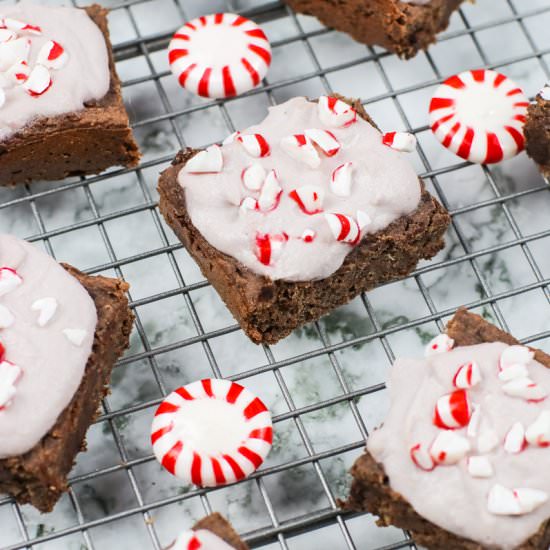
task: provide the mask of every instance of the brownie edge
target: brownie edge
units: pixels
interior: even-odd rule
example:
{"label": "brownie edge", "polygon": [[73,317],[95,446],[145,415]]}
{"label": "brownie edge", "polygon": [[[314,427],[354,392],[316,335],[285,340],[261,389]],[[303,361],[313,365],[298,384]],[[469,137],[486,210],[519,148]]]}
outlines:
{"label": "brownie edge", "polygon": [[237,550],[249,550],[249,547],[242,540],[229,522],[219,513],[213,513],[199,521],[193,526],[193,530],[205,529],[215,534]]}
{"label": "brownie edge", "polygon": [[35,447],[23,455],[0,460],[0,491],[12,495],[20,505],[29,503],[42,512],[50,512],[62,494],[68,490],[67,478],[78,452],[85,449],[85,433],[96,417],[101,400],[108,392],[108,385],[114,364],[128,346],[133,322],[133,314],[129,308],[126,293],[128,286],[124,281],[97,276],[89,276],[68,265],[62,266],[83,285],[95,303],[98,319],[92,350],[80,385],[71,402],[60,415],[56,423]]}
{"label": "brownie edge", "polygon": [[[345,509],[357,511],[367,511],[379,517],[377,524],[381,526],[395,526],[409,531],[414,541],[430,550],[484,550],[489,548],[481,544],[454,534],[430,522],[418,514],[411,505],[398,493],[392,490],[389,479],[385,474],[383,466],[377,462],[369,452],[365,451],[363,455],[357,459],[351,470],[353,478],[349,499],[342,505]],[[476,315],[461,307],[447,325],[447,334],[454,339],[457,346],[473,345],[490,342],[503,342],[511,345],[519,343],[515,338]],[[538,531],[515,550],[547,550],[550,545],[550,519],[541,525]],[[550,369],[550,355],[532,348],[535,353],[535,359]]]}
{"label": "brownie edge", "polygon": [[[417,209],[408,215],[400,217],[383,230],[365,237],[348,255],[339,269],[327,278],[321,280],[294,282],[271,279],[254,273],[235,259],[214,248],[201,234],[193,224],[186,209],[184,192],[177,180],[177,175],[186,162],[196,154],[198,150],[188,149],[178,154],[170,167],[162,173],[159,180],[160,210],[167,222],[199,266],[203,274],[217,291],[246,334],[253,342],[273,344],[290,334],[295,328],[319,318],[333,309],[345,304],[361,293],[389,281],[400,279],[411,273],[420,259],[430,259],[444,246],[443,235],[450,222],[449,215],[439,202],[426,191],[421,181],[422,195]],[[374,125],[359,101],[342,98],[354,107],[362,118]]]}
{"label": "brownie edge", "polygon": [[533,103],[529,105],[527,113],[527,119],[524,129],[526,144],[526,152],[539,166],[541,173],[548,178],[550,175],[550,101],[543,99],[539,94]]}

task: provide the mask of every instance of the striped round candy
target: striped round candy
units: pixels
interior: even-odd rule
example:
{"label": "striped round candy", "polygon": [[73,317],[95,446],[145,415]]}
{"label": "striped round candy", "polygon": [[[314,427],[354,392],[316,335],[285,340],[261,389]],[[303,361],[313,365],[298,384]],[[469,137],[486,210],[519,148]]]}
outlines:
{"label": "striped round candy", "polygon": [[152,426],[151,439],[155,456],[167,471],[186,482],[201,486],[215,486],[229,484],[245,478],[256,470],[262,463],[271,449],[273,433],[271,415],[261,400],[239,384],[221,379],[204,379],[179,388],[170,394],[157,409]]}
{"label": "striped round candy", "polygon": [[447,148],[458,156],[475,163],[496,163],[514,156],[524,149],[523,127],[529,102],[522,90],[512,81],[504,75],[491,70],[471,70],[450,77],[436,90],[429,107],[431,128],[438,140]]}
{"label": "striped round candy", "polygon": [[266,36],[261,28],[253,22],[239,15],[228,13],[217,13],[195,19],[187,23],[177,31],[169,45],[169,61],[171,69],[182,87],[203,97],[222,98],[234,96],[241,94],[257,86],[265,76],[271,62],[271,48]]}

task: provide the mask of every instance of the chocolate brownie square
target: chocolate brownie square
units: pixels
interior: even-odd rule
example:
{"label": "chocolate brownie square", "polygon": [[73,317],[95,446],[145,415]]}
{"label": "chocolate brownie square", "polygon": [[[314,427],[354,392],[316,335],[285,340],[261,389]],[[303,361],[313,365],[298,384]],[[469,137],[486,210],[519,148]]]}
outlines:
{"label": "chocolate brownie square", "polygon": [[527,119],[524,130],[526,141],[526,152],[539,166],[542,173],[545,177],[550,177],[550,86],[545,86],[536,97],[535,101],[528,107]]}
{"label": "chocolate brownie square", "polygon": [[[21,30],[16,36],[18,40],[41,40],[30,51],[28,67],[39,69],[24,82],[6,89],[4,106],[0,109],[0,185],[8,186],[38,180],[59,180],[67,177],[98,173],[112,166],[135,167],[139,162],[140,154],[132,133],[122,97],[120,81],[116,73],[107,20],[108,10],[98,5],[93,5],[83,9],[24,5],[21,9],[18,5],[6,12],[11,17],[19,16],[26,23],[45,21],[39,37]],[[78,27],[68,41],[81,39],[84,43],[58,44],[56,40],[64,40],[56,35],[56,20],[69,29],[72,24],[86,27],[80,38]],[[18,58],[14,52],[6,51],[0,43],[0,69],[4,69],[10,62]],[[60,48],[50,50],[49,56],[61,55],[58,59],[44,60],[49,43],[45,43],[46,38],[51,39]],[[98,92],[100,79],[105,79],[105,91],[102,97],[87,97]],[[63,106],[74,104],[81,107],[67,112]],[[9,69],[0,75],[5,80],[14,69]],[[94,49],[93,39],[99,41],[99,47]],[[65,59],[66,66],[55,65]],[[50,79],[49,86],[40,79]],[[41,107],[47,100],[49,105],[45,109]],[[47,65],[51,69],[45,69],[39,63]],[[96,50],[101,50],[105,54],[100,56]]]}
{"label": "chocolate brownie square", "polygon": [[349,34],[357,41],[365,44],[381,46],[405,59],[410,58],[436,41],[436,35],[447,27],[452,13],[459,7],[463,0],[430,0],[426,1],[374,0],[285,0],[296,12],[315,16],[326,26]]}

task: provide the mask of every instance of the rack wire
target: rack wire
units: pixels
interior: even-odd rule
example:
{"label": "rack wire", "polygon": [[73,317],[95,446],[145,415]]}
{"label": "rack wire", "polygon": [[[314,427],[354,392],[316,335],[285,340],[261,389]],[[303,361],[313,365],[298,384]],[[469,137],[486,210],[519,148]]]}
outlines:
{"label": "rack wire", "polygon": [[[419,352],[424,341],[439,330],[460,304],[477,311],[528,342],[544,348],[549,337],[550,225],[545,210],[550,202],[549,187],[525,155],[496,167],[472,167],[444,151],[431,136],[426,121],[426,101],[437,84],[454,72],[476,67],[496,68],[514,77],[532,96],[549,77],[550,44],[544,35],[550,21],[550,0],[480,0],[475,7],[465,3],[435,47],[405,63],[381,49],[366,47],[293,12],[278,1],[244,0],[112,0],[110,21],[116,59],[134,129],[146,156],[136,170],[113,170],[99,176],[0,191],[0,231],[10,231],[44,246],[54,257],[72,262],[91,274],[101,273],[126,279],[131,285],[131,305],[137,316],[131,349],[114,370],[112,395],[104,401],[102,414],[90,430],[88,452],[81,454],[70,478],[70,490],[52,514],[41,516],[29,506],[21,507],[10,498],[0,495],[0,545],[6,550],[26,548],[163,548],[183,528],[215,509],[227,514],[252,548],[364,548],[384,550],[415,547],[402,530],[376,528],[373,517],[340,511],[338,502],[350,480],[344,474],[363,449],[369,431],[381,421],[386,403],[384,377],[395,356]],[[247,341],[162,220],[157,208],[156,178],[178,149],[187,145],[204,146],[264,117],[266,107],[298,94],[314,96],[333,91],[360,98],[381,127],[405,129],[418,135],[419,147],[412,159],[421,177],[451,213],[453,221],[445,249],[432,263],[422,263],[408,279],[374,290],[274,346],[257,347]],[[248,480],[227,488],[208,490],[180,486],[157,466],[148,443],[148,427],[157,404],[174,388],[204,375],[240,380],[268,400],[279,436],[268,462]],[[260,88],[228,101],[194,99],[177,89],[163,53],[178,22],[215,10],[237,11],[264,25],[273,44],[274,67]]]}

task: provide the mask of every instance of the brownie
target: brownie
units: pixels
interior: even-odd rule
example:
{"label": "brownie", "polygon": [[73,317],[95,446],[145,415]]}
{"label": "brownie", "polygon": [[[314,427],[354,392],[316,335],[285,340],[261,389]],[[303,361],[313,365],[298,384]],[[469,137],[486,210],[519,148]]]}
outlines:
{"label": "brownie", "polygon": [[526,123],[524,129],[526,144],[526,152],[539,166],[544,176],[550,177],[550,101],[545,99],[539,94],[534,101],[528,108]]}
{"label": "brownie", "polygon": [[193,526],[193,530],[205,529],[210,531],[222,539],[237,550],[248,550],[249,547],[243,542],[230,523],[219,513],[213,513],[198,522]]}
{"label": "brownie", "polygon": [[130,167],[136,166],[139,162],[140,154],[129,125],[129,121],[122,98],[120,81],[117,75],[109,35],[107,19],[108,10],[98,5],[92,5],[85,10],[104,35],[108,50],[111,79],[110,90],[101,100],[87,103],[83,110],[53,117],[43,117],[28,125],[0,143],[0,185],[8,186],[38,180],[59,180],[67,177],[98,173],[112,166],[119,165]]}
{"label": "brownie", "polygon": [[[419,515],[405,499],[391,488],[383,467],[366,451],[354,464],[351,471],[353,478],[349,500],[343,504],[346,509],[371,512],[379,517],[378,525],[383,526],[393,525],[409,531],[415,542],[431,550],[482,550],[486,547],[474,541],[462,538],[432,523]],[[519,343],[514,337],[491,324],[479,316],[461,307],[447,326],[447,334],[454,339],[456,346],[466,346],[492,342],[503,342],[510,345]],[[539,531],[522,544],[516,550],[546,550],[550,544],[550,519],[540,527]],[[535,360],[550,369],[550,356],[542,351],[533,349],[535,353]]]}
{"label": "brownie", "polygon": [[[272,344],[287,336],[297,327],[317,319],[331,310],[348,302],[358,295],[383,283],[404,277],[412,272],[419,260],[432,258],[444,246],[443,235],[450,222],[449,214],[425,189],[423,183],[420,203],[415,211],[396,220],[383,230],[366,236],[348,255],[340,269],[325,279],[299,282],[272,279],[254,273],[235,259],[214,248],[201,234],[191,221],[186,208],[184,192],[177,180],[178,171],[199,151],[188,148],[177,155],[171,166],[162,173],[159,180],[160,210],[167,222],[198,264],[203,274],[215,288],[248,337],[256,343]],[[359,101],[347,100],[365,120],[374,125]]]}
{"label": "brownie", "polygon": [[295,11],[317,17],[324,25],[349,34],[357,41],[365,44],[381,46],[405,59],[413,57],[419,50],[423,50],[436,41],[436,35],[447,27],[451,15],[464,0],[431,0],[427,5],[417,5],[396,0],[285,0]]}
{"label": "brownie", "polygon": [[128,286],[125,282],[100,276],[89,276],[68,265],[64,265],[65,269],[83,285],[95,303],[98,318],[92,351],[87,363],[82,381],[70,403],[60,415],[56,423],[35,447],[23,455],[0,460],[0,491],[12,495],[20,505],[29,503],[42,512],[50,512],[64,491],[68,491],[67,478],[78,452],[85,449],[85,433],[96,417],[101,400],[107,394],[110,377],[114,364],[128,346],[133,322],[133,315],[129,308],[126,293]]}

